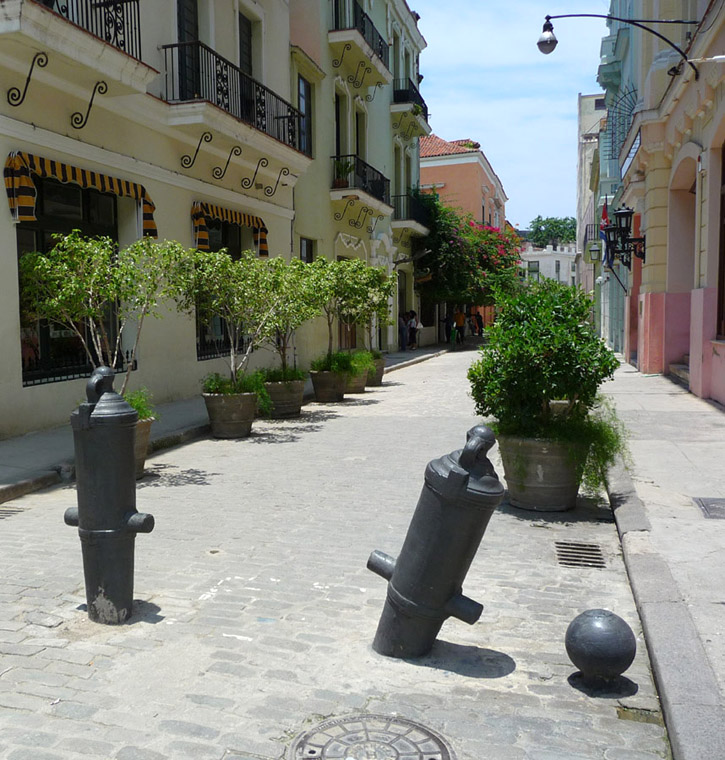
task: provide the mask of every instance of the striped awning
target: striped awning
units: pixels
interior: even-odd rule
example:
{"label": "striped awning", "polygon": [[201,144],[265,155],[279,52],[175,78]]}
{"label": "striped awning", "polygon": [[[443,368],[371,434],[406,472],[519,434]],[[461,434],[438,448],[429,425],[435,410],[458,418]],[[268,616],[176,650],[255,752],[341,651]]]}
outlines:
{"label": "striped awning", "polygon": [[202,250],[209,250],[209,238],[206,219],[214,219],[250,228],[253,232],[255,246],[258,250],[260,256],[268,256],[267,229],[263,220],[259,217],[203,202],[195,202],[192,206],[191,214],[194,228],[194,246]]}
{"label": "striped awning", "polygon": [[4,170],[5,185],[11,213],[15,222],[35,221],[37,217],[35,211],[37,192],[32,175],[53,178],[65,183],[75,183],[84,188],[93,188],[101,192],[114,194],[121,197],[130,197],[142,203],[143,217],[143,236],[157,237],[157,230],[154,218],[155,206],[142,185],[102,174],[24,152],[13,152],[8,155]]}

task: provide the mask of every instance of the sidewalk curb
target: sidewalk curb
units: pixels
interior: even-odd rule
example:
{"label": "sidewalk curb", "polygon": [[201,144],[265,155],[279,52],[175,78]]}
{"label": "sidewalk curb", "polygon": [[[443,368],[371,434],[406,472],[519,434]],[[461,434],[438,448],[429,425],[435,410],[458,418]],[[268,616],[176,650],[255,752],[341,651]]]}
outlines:
{"label": "sidewalk curb", "polygon": [[625,564],[642,625],[672,750],[673,760],[703,760],[707,758],[725,757],[725,710],[716,679],[689,611],[667,563],[651,546],[648,535],[652,528],[642,502],[637,495],[631,476],[621,460],[610,470],[607,490],[621,541]]}
{"label": "sidewalk curb", "polygon": [[384,374],[420,363],[427,360],[439,357],[449,352],[450,349],[443,349],[443,350],[433,353],[421,355],[405,361],[397,363],[393,365],[385,367]]}

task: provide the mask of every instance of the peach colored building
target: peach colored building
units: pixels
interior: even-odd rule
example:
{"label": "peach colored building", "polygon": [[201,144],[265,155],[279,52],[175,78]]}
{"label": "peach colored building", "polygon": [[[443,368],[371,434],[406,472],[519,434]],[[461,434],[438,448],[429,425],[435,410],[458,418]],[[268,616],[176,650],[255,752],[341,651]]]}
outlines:
{"label": "peach colored building", "polygon": [[497,228],[503,227],[506,219],[505,204],[508,199],[500,180],[477,142],[467,139],[448,142],[435,135],[431,134],[420,138],[420,180],[422,189],[435,189],[443,202],[447,205],[471,214],[475,220]]}

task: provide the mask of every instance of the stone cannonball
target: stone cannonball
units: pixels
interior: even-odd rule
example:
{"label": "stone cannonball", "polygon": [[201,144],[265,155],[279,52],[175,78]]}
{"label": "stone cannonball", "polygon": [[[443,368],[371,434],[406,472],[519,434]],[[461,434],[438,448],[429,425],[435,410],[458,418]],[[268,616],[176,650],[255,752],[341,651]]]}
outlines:
{"label": "stone cannonball", "polygon": [[572,662],[587,679],[596,678],[611,680],[622,674],[633,662],[636,651],[636,639],[630,626],[621,618],[610,611],[601,609],[591,609],[580,614],[569,624],[565,637],[565,644],[567,653]]}

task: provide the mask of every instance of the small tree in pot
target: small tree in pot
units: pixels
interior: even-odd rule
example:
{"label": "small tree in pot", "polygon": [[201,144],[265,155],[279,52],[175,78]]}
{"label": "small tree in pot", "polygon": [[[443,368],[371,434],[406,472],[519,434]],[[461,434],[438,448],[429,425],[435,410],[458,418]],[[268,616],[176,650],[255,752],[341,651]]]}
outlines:
{"label": "small tree in pot", "polygon": [[373,386],[381,386],[385,365],[385,361],[380,351],[373,348],[373,332],[376,327],[382,327],[392,324],[391,307],[391,300],[397,285],[397,272],[390,273],[383,267],[371,267],[366,271],[366,293],[361,304],[358,320],[365,329],[369,350],[372,356],[373,368],[368,372],[367,384]]}
{"label": "small tree in pot", "polygon": [[267,391],[272,399],[272,417],[287,417],[299,415],[303,398],[305,373],[294,366],[289,366],[289,351],[292,346],[296,330],[303,324],[320,314],[320,307],[309,265],[296,258],[288,262],[278,256],[267,261],[271,277],[270,287],[274,295],[275,307],[263,329],[263,339],[277,354],[280,360],[280,367],[264,371]]}
{"label": "small tree in pot", "polygon": [[196,315],[198,320],[206,323],[216,317],[222,318],[228,346],[228,371],[226,377],[214,372],[204,379],[202,389],[214,436],[222,438],[244,437],[249,434],[258,405],[263,409],[269,409],[269,399],[263,385],[263,380],[258,373],[247,374],[246,370],[252,351],[261,344],[276,305],[271,286],[271,273],[266,261],[261,259],[252,251],[243,251],[238,259],[234,259],[223,249],[219,251],[193,251],[191,255],[180,261],[173,278],[180,310]]}
{"label": "small tree in pot", "polygon": [[488,340],[468,372],[472,395],[479,415],[494,416],[511,504],[531,509],[552,510],[568,509],[574,506],[582,475],[588,487],[595,487],[605,477],[607,468],[625,445],[621,427],[611,413],[601,406],[597,393],[601,383],[612,376],[619,363],[613,353],[594,332],[589,321],[591,300],[583,291],[552,280],[545,280],[499,296],[496,322],[487,330]]}
{"label": "small tree in pot", "polygon": [[[91,367],[106,365],[116,369],[127,364],[120,392],[139,414],[136,472],[138,478],[142,474],[151,424],[154,418],[153,410],[147,402],[148,393],[145,389],[127,394],[131,373],[134,368],[142,329],[148,316],[159,318],[158,305],[172,294],[167,278],[185,254],[183,247],[175,241],[159,242],[149,237],[144,237],[121,249],[109,237],[88,237],[75,230],[67,235],[57,234],[55,247],[44,253],[33,252],[22,254],[19,263],[21,307],[26,318],[47,321],[71,332],[82,346]],[[130,350],[124,351],[123,338],[130,332],[134,335]]]}

